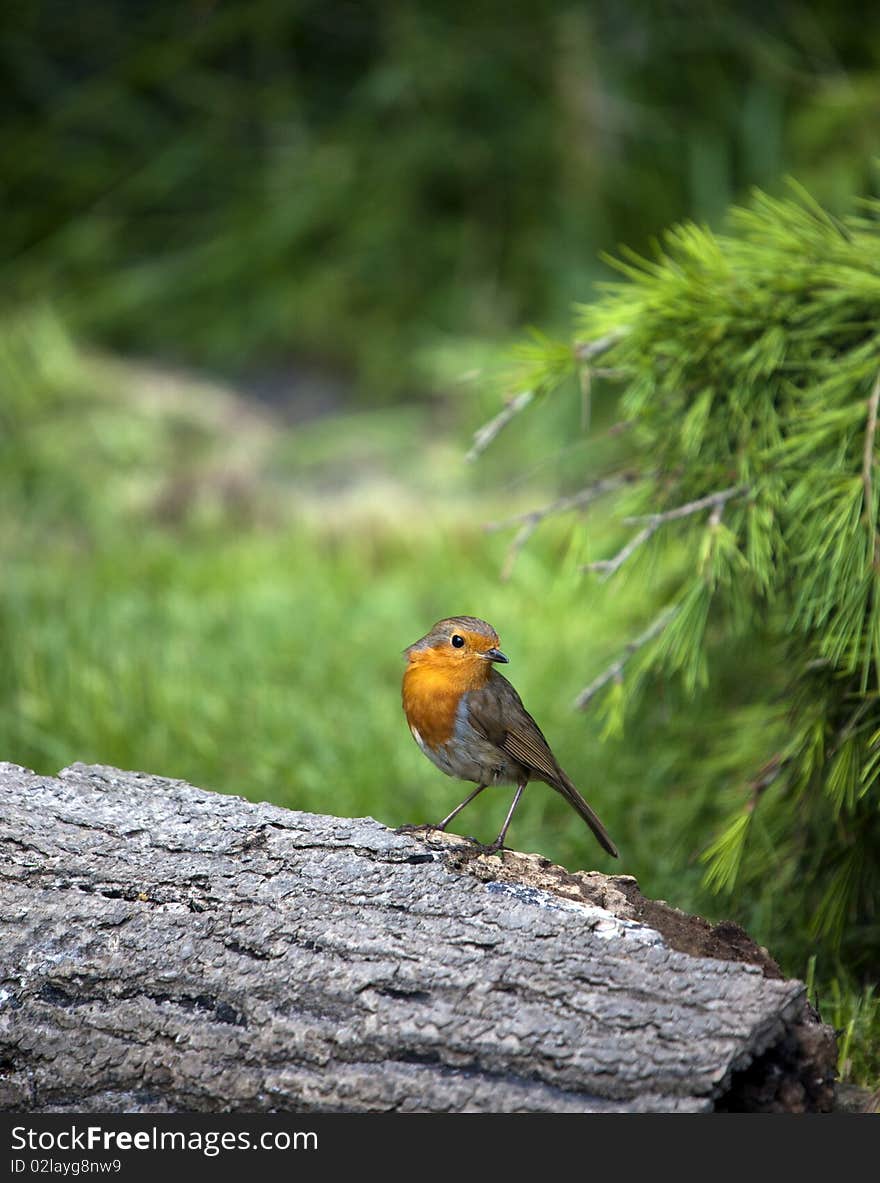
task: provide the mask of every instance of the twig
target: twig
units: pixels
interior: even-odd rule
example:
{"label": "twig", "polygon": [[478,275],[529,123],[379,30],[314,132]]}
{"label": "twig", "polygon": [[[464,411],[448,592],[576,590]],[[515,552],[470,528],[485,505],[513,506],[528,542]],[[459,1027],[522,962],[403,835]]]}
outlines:
{"label": "twig", "polygon": [[584,363],[589,361],[607,351],[624,338],[628,330],[622,327],[592,341],[576,343],[574,347],[575,356],[578,361]]}
{"label": "twig", "polygon": [[592,383],[593,369],[587,364],[580,366],[579,375],[579,381],[581,397],[580,420],[581,433],[589,432],[592,410]]}
{"label": "twig", "polygon": [[601,496],[635,480],[637,475],[633,472],[625,472],[598,479],[575,494],[563,497],[545,506],[494,522],[486,523],[484,528],[488,532],[494,532],[515,525],[526,523],[538,524],[549,516],[586,506]]}
{"label": "twig", "polygon": [[625,369],[613,367],[590,367],[590,373],[593,378],[600,378],[612,381],[621,381],[629,376],[629,372]]}
{"label": "twig", "polygon": [[868,401],[868,420],[864,447],[862,477],[864,492],[864,514],[872,545],[873,563],[878,564],[878,544],[873,499],[872,473],[874,462],[874,453],[878,414],[878,403],[880,403],[880,374],[878,374]]}
{"label": "twig", "polygon": [[548,505],[500,521],[487,523],[484,528],[489,533],[516,525],[520,527],[508,548],[501,574],[502,581],[509,579],[518,555],[542,521],[552,515],[583,508],[607,493],[611,492],[636,479],[636,474],[631,472],[618,474],[597,480],[577,493],[560,498]]}
{"label": "twig", "polygon": [[679,610],[680,604],[675,604],[662,611],[643,633],[627,644],[620,657],[586,687],[577,697],[574,704],[576,709],[585,709],[599,691],[612,681],[621,678],[625,665],[633,655],[661,633]]}
{"label": "twig", "polygon": [[604,367],[595,367],[588,365],[583,365],[580,370],[579,378],[581,395],[581,429],[584,433],[589,430],[591,423],[592,401],[592,383],[594,379],[599,378],[615,381],[621,381],[627,377],[627,371],[618,368]]}
{"label": "twig", "polygon": [[614,438],[630,430],[635,423],[631,420],[620,420],[610,426],[603,434],[610,438]]}
{"label": "twig", "polygon": [[713,529],[720,525],[723,514],[725,502],[718,501],[714,506],[708,520],[709,527]]}
{"label": "twig", "polygon": [[[598,375],[598,370],[593,368],[590,362],[617,343],[625,335],[623,331],[618,330],[594,341],[576,344],[574,348],[575,357],[580,366],[579,379],[581,394],[581,431],[587,431],[590,425],[592,402],[592,379]],[[607,368],[603,373],[608,374]]]}
{"label": "twig", "polygon": [[781,754],[776,754],[759,769],[754,779],[749,782],[750,796],[745,808],[747,813],[753,813],[763,795],[778,777],[782,771],[786,762]]}
{"label": "twig", "polygon": [[606,580],[611,578],[639,547],[649,540],[659,527],[659,523],[646,526],[634,536],[630,540],[612,559],[595,561],[584,565],[580,570],[592,572],[601,572]]}
{"label": "twig", "polygon": [[[502,410],[474,433],[472,446],[466,455],[467,461],[474,461],[481,455],[508,423],[534,400],[535,391],[527,390],[510,399]],[[610,349],[624,337],[627,330],[623,328],[613,331],[594,341],[575,344],[574,353],[576,360],[581,363],[586,363]],[[617,377],[623,376],[619,371],[603,371],[602,376]]]}
{"label": "twig", "polygon": [[747,489],[743,486],[735,486],[709,495],[664,512],[624,519],[626,524],[646,523],[615,556],[610,559],[595,561],[585,565],[582,570],[594,572],[601,572],[606,580],[612,577],[640,546],[647,542],[660,527],[668,522],[685,518],[711,508],[710,524],[714,526],[718,524],[723,506],[730,500],[745,493]]}
{"label": "twig", "polygon": [[635,524],[643,522],[662,524],[668,521],[675,520],[687,517],[706,509],[722,506],[728,501],[747,492],[745,486],[734,486],[727,489],[715,492],[693,501],[663,512],[626,518],[625,524]]}
{"label": "twig", "polygon": [[501,580],[505,582],[510,579],[517,557],[537,528],[539,521],[527,521],[518,530],[507,551],[500,575]]}
{"label": "twig", "polygon": [[532,402],[534,398],[534,392],[530,390],[525,390],[508,401],[503,410],[477,430],[474,434],[472,447],[466,455],[466,460],[473,461],[486,449],[509,422]]}

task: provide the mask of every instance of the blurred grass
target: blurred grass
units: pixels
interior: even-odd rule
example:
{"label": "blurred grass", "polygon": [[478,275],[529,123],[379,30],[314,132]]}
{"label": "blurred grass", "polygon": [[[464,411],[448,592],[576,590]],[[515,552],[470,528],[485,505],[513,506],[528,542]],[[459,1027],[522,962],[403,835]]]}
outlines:
{"label": "blurred grass", "polygon": [[[775,913],[774,898],[720,900],[705,889],[700,853],[742,790],[729,771],[741,765],[744,733],[762,743],[778,727],[765,654],[727,652],[713,699],[688,699],[664,685],[646,695],[636,730],[617,734],[612,713],[572,711],[573,698],[646,623],[639,576],[610,586],[580,574],[582,564],[612,551],[622,534],[601,506],[582,518],[546,521],[520,555],[510,582],[498,578],[512,532],[486,532],[483,524],[550,500],[622,445],[601,435],[614,404],[597,394],[590,440],[578,433],[579,399],[575,390],[509,426],[504,445],[475,466],[463,462],[469,431],[498,405],[466,384],[448,406],[346,413],[291,426],[205,381],[80,350],[45,308],[0,325],[0,757],[49,774],[76,760],[140,769],[298,809],[375,817],[389,825],[437,820],[462,798],[467,787],[438,773],[411,742],[400,707],[401,650],[440,617],[460,612],[484,616],[497,627],[512,664],[508,672],[563,763],[602,817],[623,853],[620,863],[610,860],[559,797],[540,783],[530,788],[510,834],[513,847],[538,852],[567,866],[635,874],[645,893],[717,920],[729,915],[745,924],[794,974],[803,969],[804,938]],[[832,966],[822,986],[847,1032],[852,1079],[880,1079],[876,1042],[876,1000],[835,982]],[[503,790],[481,798],[461,819],[461,831],[486,839],[497,833],[511,794]],[[763,727],[742,727],[744,711],[757,712]],[[696,736],[714,733],[711,757]]]}

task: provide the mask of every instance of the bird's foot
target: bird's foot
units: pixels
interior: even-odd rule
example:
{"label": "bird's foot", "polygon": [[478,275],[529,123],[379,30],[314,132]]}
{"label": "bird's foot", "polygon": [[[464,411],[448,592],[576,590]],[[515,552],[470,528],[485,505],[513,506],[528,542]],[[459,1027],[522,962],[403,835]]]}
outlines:
{"label": "bird's foot", "polygon": [[395,828],[394,833],[399,835],[420,832],[428,832],[439,828],[429,823],[407,823]]}
{"label": "bird's foot", "polygon": [[502,842],[496,840],[489,844],[485,844],[471,836],[467,836],[467,841],[473,845],[475,855],[489,855],[503,852],[505,848]]}

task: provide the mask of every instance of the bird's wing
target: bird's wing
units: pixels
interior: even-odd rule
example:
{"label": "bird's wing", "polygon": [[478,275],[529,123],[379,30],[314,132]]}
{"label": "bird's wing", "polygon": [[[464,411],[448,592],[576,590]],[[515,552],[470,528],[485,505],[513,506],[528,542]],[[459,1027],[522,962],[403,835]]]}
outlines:
{"label": "bird's wing", "polygon": [[555,786],[562,779],[561,770],[539,726],[525,708],[516,690],[504,676],[493,670],[492,675],[484,687],[469,693],[468,700],[468,713],[471,724],[489,740],[531,771],[535,777]]}
{"label": "bird's wing", "polygon": [[598,817],[557,762],[540,728],[525,708],[516,690],[504,677],[494,670],[485,686],[468,694],[468,716],[472,726],[524,767],[537,779],[542,780],[560,793],[589,826],[604,849],[614,857],[618,857],[618,851]]}

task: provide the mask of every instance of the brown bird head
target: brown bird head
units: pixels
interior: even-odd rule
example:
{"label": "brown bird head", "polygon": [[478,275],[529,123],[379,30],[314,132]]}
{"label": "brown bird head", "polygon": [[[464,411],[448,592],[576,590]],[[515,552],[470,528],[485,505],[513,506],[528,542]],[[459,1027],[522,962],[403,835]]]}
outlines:
{"label": "brown bird head", "polygon": [[507,663],[508,659],[498,647],[500,643],[497,633],[486,621],[466,615],[439,620],[426,635],[403,651],[411,664],[423,662],[458,670],[482,668],[488,673],[491,663]]}

